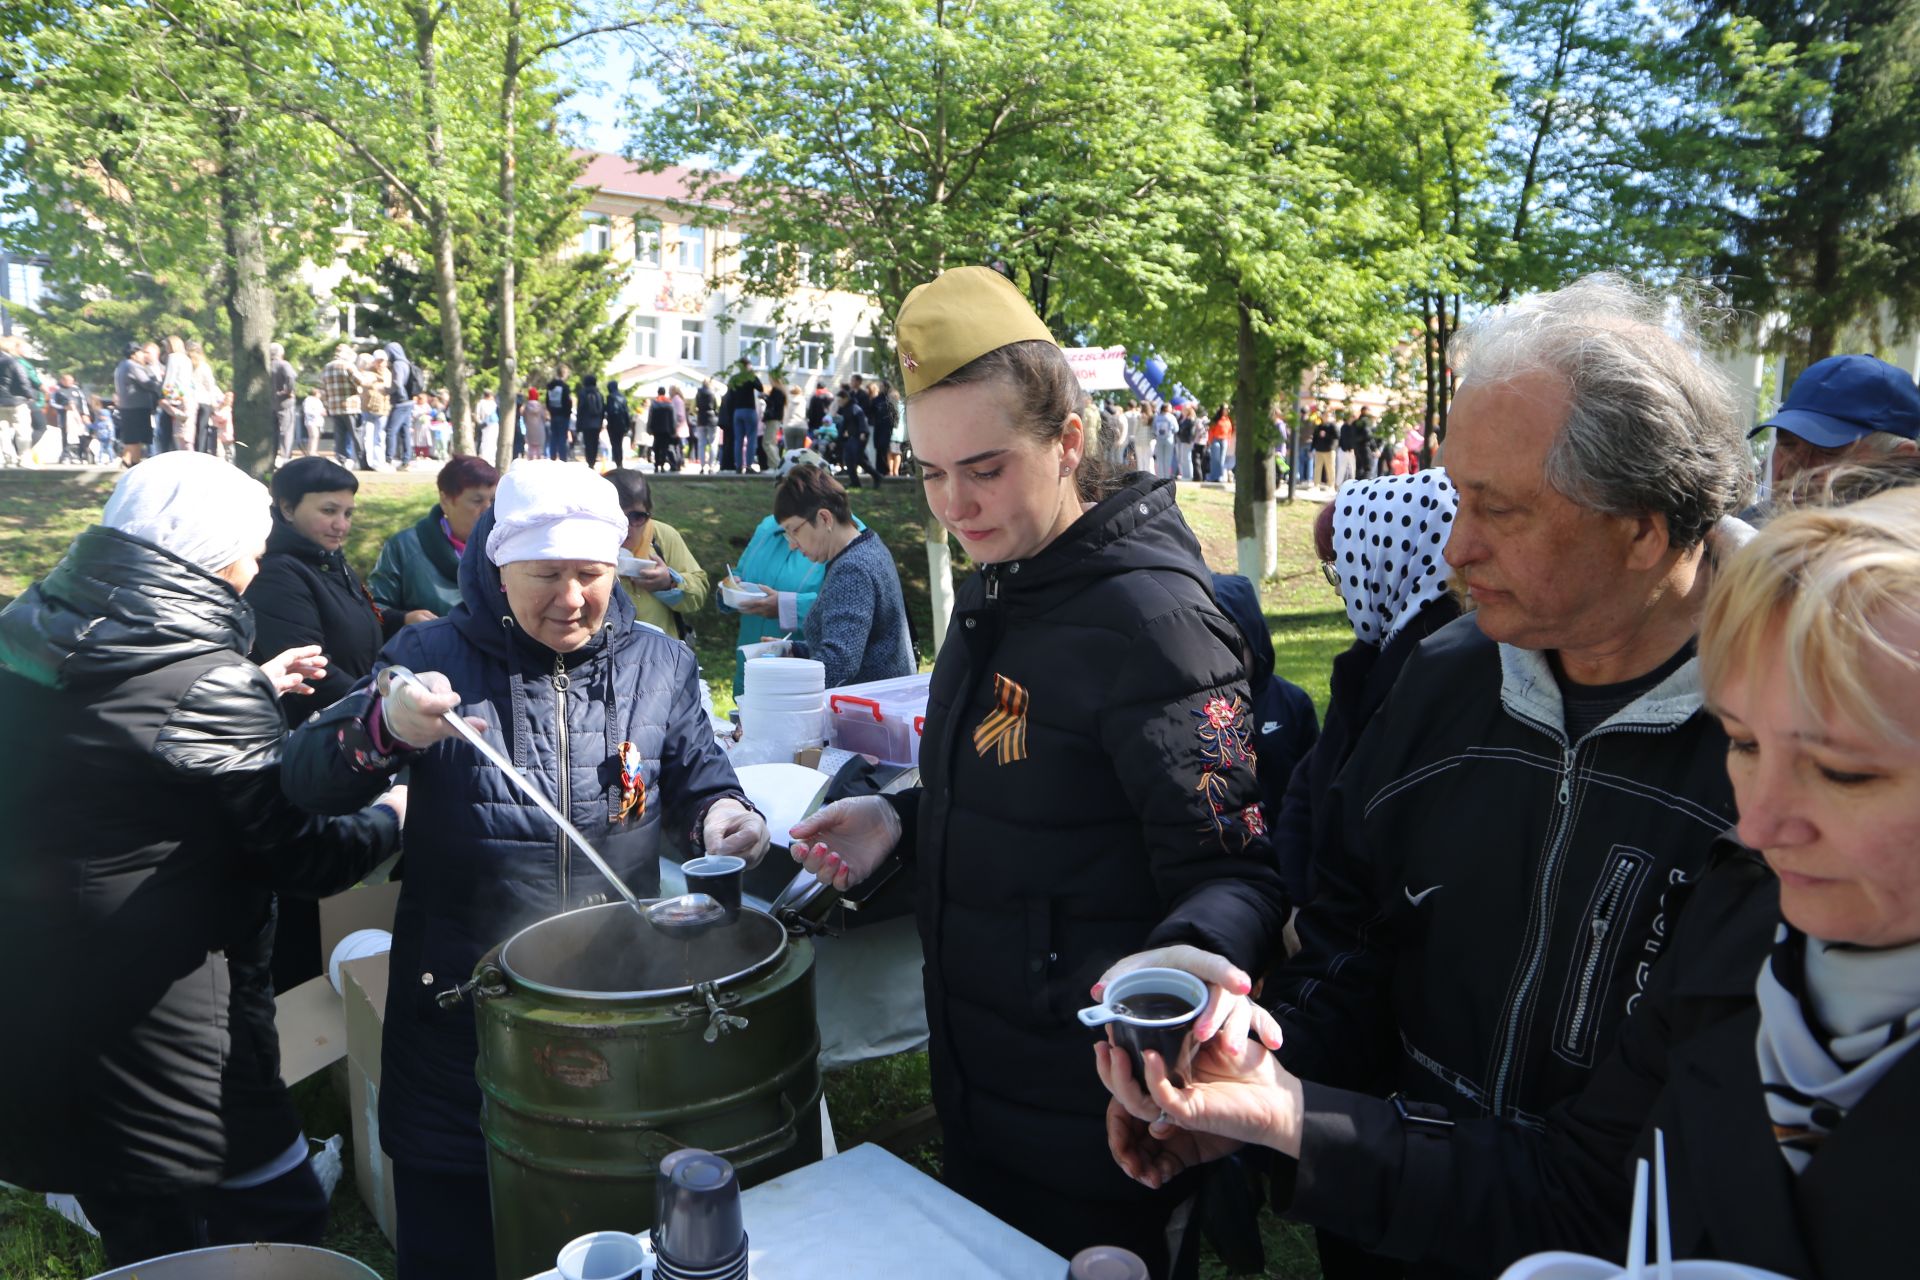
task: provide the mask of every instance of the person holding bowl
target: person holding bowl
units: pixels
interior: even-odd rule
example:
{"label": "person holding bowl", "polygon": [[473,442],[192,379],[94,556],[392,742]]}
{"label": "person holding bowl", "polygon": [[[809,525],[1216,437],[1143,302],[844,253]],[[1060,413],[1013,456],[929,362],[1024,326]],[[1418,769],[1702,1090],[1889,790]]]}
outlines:
{"label": "person holding bowl", "polygon": [[559,461],[526,461],[502,479],[494,506],[478,521],[461,564],[462,600],[447,617],[403,629],[380,658],[419,674],[379,695],[373,679],[291,735],[285,787],[295,801],[322,813],[354,808],[403,766],[409,771],[415,819],[406,835],[407,865],[396,916],[382,1062],[380,1132],[394,1168],[400,1277],[492,1275],[494,1268],[472,1013],[439,1009],[435,998],[470,975],[483,952],[540,918],[609,900],[617,893],[503,772],[489,765],[443,716],[457,712],[516,764],[530,783],[562,808],[638,896],[657,895],[661,852],[731,854],[755,863],[767,847],[766,823],[749,805],[701,707],[694,653],[678,641],[637,622],[627,595],[615,589],[615,565],[630,525],[613,487],[590,469]]}
{"label": "person holding bowl", "polygon": [[803,655],[824,663],[827,689],[911,675],[916,668],[900,581],[891,553],[872,530],[855,525],[844,487],[825,469],[805,465],[794,468],[780,483],[775,496],[774,515],[790,547],[824,569],[816,602],[805,618]]}
{"label": "person holding bowl", "polygon": [[[721,611],[740,615],[737,646],[746,647],[800,632],[818,596],[826,565],[810,560],[787,539],[779,519],[770,514],[758,524],[735,566],[732,581],[724,583],[719,605]],[[825,459],[810,450],[790,451],[781,467],[782,480],[800,465],[826,466]],[[737,697],[744,689],[744,658],[737,657],[733,691]],[[850,517],[855,528],[864,531],[866,526],[856,513]]]}
{"label": "person holding bowl", "polygon": [[[1088,400],[1050,332],[1007,279],[982,267],[953,269],[910,293],[896,321],[912,448],[930,510],[981,568],[960,587],[948,639],[935,664],[916,790],[839,801],[792,829],[794,858],[837,888],[863,881],[889,856],[902,856],[916,875],[935,1105],[943,1123],[946,1181],[982,1207],[1066,1256],[1097,1242],[1130,1248],[1165,1276],[1197,1234],[1168,1230],[1192,1188],[1179,1180],[1151,1190],[1122,1176],[1105,1151],[1105,1095],[1088,1066],[1089,1036],[1075,1015],[1106,966],[1147,946],[1195,946],[1253,965],[1260,940],[1279,932],[1286,907],[1260,812],[1239,633],[1217,608],[1197,541],[1174,503],[1174,484],[1141,476],[1118,488],[1086,454]],[[1201,1013],[1195,1033],[1245,1036],[1245,1003],[1215,1000]],[[1161,926],[1175,903],[1191,904],[1193,925],[1172,932]]]}
{"label": "person holding bowl", "polygon": [[1907,1229],[1913,1152],[1920,1131],[1920,815],[1920,487],[1906,485],[1842,506],[1791,510],[1726,559],[1709,589],[1699,645],[1704,689],[1728,736],[1727,767],[1740,812],[1697,883],[1668,889],[1674,932],[1612,1051],[1583,1090],[1535,1126],[1493,1117],[1466,1120],[1297,1078],[1260,1042],[1202,1047],[1182,1088],[1168,1082],[1163,1061],[1147,1054],[1143,1083],[1122,1054],[1098,1046],[1099,1073],[1113,1095],[1107,1122],[1113,1155],[1131,1177],[1152,1188],[1249,1144],[1276,1152],[1275,1204],[1295,1218],[1333,1229],[1374,1252],[1463,1274],[1492,1275],[1522,1255],[1560,1248],[1615,1258],[1628,1229],[1636,1157],[1651,1157],[1656,1131],[1663,1133],[1674,1257],[1724,1260],[1796,1277],[1899,1275],[1913,1270]]}

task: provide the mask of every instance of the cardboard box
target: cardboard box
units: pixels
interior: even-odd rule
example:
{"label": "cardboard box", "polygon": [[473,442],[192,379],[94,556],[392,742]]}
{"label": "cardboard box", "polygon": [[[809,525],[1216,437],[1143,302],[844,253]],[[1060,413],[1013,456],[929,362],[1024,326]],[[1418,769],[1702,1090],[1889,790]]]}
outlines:
{"label": "cardboard box", "polygon": [[392,1162],[381,1149],[378,1115],[381,1052],[389,972],[389,956],[382,954],[348,962],[342,966],[345,1013],[345,1032],[355,1180],[364,1202],[391,1243],[395,1238],[395,1213]]}
{"label": "cardboard box", "polygon": [[391,930],[400,887],[398,881],[358,886],[319,902],[322,975],[276,997],[276,1025],[280,1046],[282,1080],[290,1086],[347,1055],[344,1003],[325,974],[334,948],[350,933],[367,928]]}
{"label": "cardboard box", "polygon": [[[325,974],[276,997],[276,1017],[283,1080],[289,1086],[328,1066],[341,1063],[351,1119],[356,1184],[365,1203],[391,1242],[395,1236],[395,1220],[391,1161],[380,1151],[378,1123],[378,1081],[389,958],[384,953],[348,962],[342,965],[342,992],[336,992]],[[366,927],[391,930],[400,886],[397,881],[358,886],[319,902],[322,968],[327,967],[335,947],[345,936]]]}

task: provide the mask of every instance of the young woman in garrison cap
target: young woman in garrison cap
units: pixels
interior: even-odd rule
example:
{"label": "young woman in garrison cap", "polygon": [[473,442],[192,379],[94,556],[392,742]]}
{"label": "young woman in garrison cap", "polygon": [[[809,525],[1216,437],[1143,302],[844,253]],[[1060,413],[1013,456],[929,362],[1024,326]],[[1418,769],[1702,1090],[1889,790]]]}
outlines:
{"label": "young woman in garrison cap", "polygon": [[[1283,895],[1260,818],[1239,633],[1215,606],[1199,545],[1174,503],[1174,484],[1141,474],[1114,481],[1086,454],[1088,402],[1053,338],[1012,284],[986,268],[958,268],[913,291],[896,321],[911,443],[930,509],[980,568],[959,590],[948,639],[936,661],[921,757],[922,787],[900,795],[841,800],[793,829],[795,859],[841,888],[868,876],[887,856],[903,856],[918,875],[935,1101],[944,1127],[948,1183],[998,1216],[1065,1255],[1095,1243],[1121,1244],[1145,1256],[1157,1276],[1175,1265],[1166,1225],[1193,1188],[1180,1181],[1152,1192],[1120,1174],[1105,1151],[1104,1094],[1088,1068],[1092,1038],[1073,1016],[1107,965],[1146,946],[1196,945],[1251,965],[1262,931],[1284,917]],[[1244,1002],[1231,1001],[1203,1012],[1202,1023],[1245,1036]],[[1162,925],[1172,906],[1202,899],[1204,924],[1174,933]]]}

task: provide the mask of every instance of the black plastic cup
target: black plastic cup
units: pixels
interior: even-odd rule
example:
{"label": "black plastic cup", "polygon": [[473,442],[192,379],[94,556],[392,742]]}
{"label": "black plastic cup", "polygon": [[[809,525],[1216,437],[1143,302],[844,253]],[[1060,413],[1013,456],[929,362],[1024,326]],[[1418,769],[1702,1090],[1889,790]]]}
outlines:
{"label": "black plastic cup", "polygon": [[682,867],[688,893],[705,893],[720,903],[729,920],[737,918],[742,906],[742,879],[746,865],[744,859],[730,855],[711,855],[687,861]]}
{"label": "black plastic cup", "polygon": [[662,1162],[662,1175],[657,1185],[660,1211],[653,1234],[666,1275],[731,1275],[736,1264],[744,1266],[746,1243],[738,1178],[729,1161],[697,1148],[674,1153]]}
{"label": "black plastic cup", "polygon": [[1128,1053],[1135,1080],[1145,1088],[1144,1052],[1151,1050],[1160,1055],[1172,1084],[1184,1086],[1189,1033],[1209,998],[1205,982],[1186,971],[1168,968],[1148,968],[1125,973],[1107,985],[1102,1003],[1079,1010],[1080,1021],[1090,1027],[1106,1026],[1114,1043]]}

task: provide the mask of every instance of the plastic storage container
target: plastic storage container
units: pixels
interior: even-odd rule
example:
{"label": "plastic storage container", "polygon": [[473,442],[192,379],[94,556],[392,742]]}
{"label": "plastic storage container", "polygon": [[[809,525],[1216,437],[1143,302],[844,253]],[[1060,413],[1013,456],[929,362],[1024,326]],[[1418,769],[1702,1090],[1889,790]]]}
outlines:
{"label": "plastic storage container", "polygon": [[847,686],[828,691],[828,739],[834,746],[894,764],[913,765],[918,763],[920,735],[915,726],[917,720],[923,728],[931,673]]}

